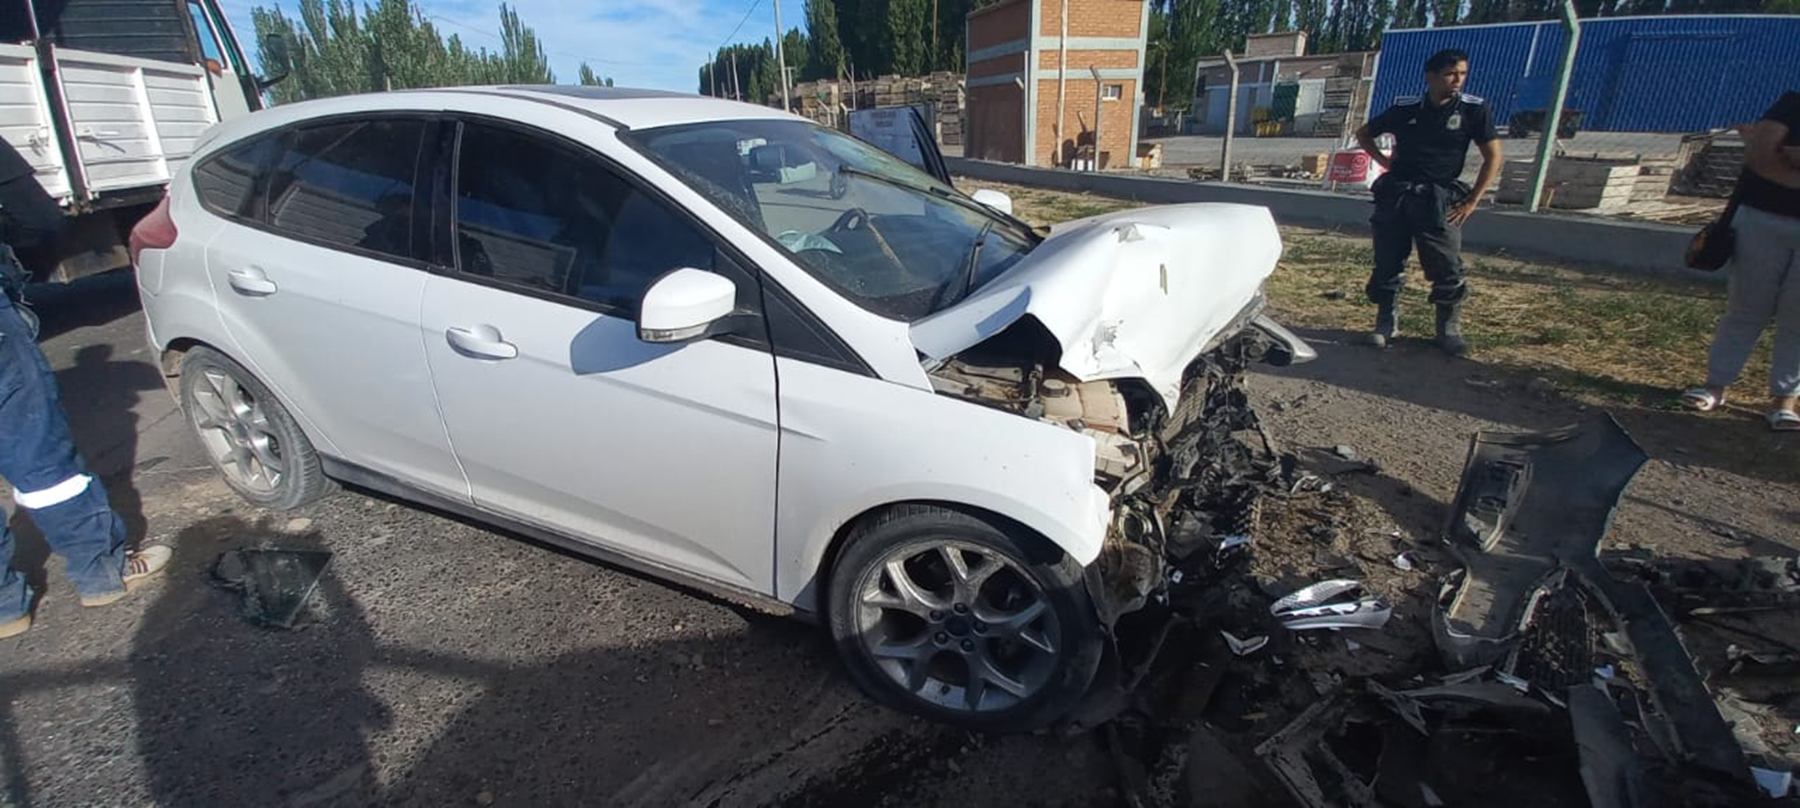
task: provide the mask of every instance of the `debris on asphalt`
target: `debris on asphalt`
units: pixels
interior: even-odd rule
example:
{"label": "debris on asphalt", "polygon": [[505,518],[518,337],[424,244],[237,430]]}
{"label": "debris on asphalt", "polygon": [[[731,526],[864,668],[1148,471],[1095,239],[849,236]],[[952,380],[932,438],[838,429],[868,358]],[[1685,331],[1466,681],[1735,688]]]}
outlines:
{"label": "debris on asphalt", "polygon": [[[1705,675],[1671,619],[1713,620],[1800,603],[1800,573],[1789,559],[1682,561],[1600,550],[1624,491],[1648,457],[1612,418],[1601,413],[1588,422],[1542,433],[1476,433],[1441,536],[1414,540],[1342,484],[1345,475],[1376,471],[1348,445],[1287,456],[1257,510],[1257,529],[1189,539],[1185,574],[1171,574],[1160,625],[1149,619],[1156,655],[1131,657],[1118,677],[1140,686],[1134,696],[1115,698],[1104,743],[1119,768],[1119,792],[1133,805],[1218,804],[1211,793],[1185,799],[1163,787],[1173,769],[1202,785],[1215,771],[1231,775],[1230,793],[1256,793],[1258,771],[1304,808],[1505,804],[1642,808],[1658,805],[1737,807],[1793,788],[1791,760],[1800,759],[1799,649],[1738,626],[1738,643],[1710,650]],[[1184,530],[1178,514],[1168,530],[1171,547]]]}
{"label": "debris on asphalt", "polygon": [[1374,595],[1365,594],[1361,583],[1353,580],[1339,579],[1321,582],[1300,589],[1279,600],[1270,607],[1270,613],[1286,628],[1294,631],[1318,629],[1368,628],[1378,629],[1386,625],[1392,614],[1391,607]]}
{"label": "debris on asphalt", "polygon": [[1266,636],[1255,636],[1247,638],[1240,638],[1226,631],[1221,630],[1221,634],[1226,641],[1232,653],[1239,657],[1245,657],[1267,646],[1270,639]]}
{"label": "debris on asphalt", "polygon": [[264,549],[239,549],[222,552],[212,567],[212,581],[215,586],[241,593],[243,616],[254,624],[270,628],[293,629],[304,614],[309,600],[333,555],[327,551]]}
{"label": "debris on asphalt", "polygon": [[1769,794],[1771,798],[1780,799],[1788,796],[1794,789],[1794,777],[1791,771],[1777,771],[1753,767],[1752,772],[1757,785]]}

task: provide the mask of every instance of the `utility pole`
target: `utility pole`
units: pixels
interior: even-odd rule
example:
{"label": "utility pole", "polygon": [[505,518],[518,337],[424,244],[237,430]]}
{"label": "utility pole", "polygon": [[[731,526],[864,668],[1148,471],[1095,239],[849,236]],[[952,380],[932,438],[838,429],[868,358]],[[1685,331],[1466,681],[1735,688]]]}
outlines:
{"label": "utility pole", "polygon": [[1572,0],[1563,0],[1562,5],[1564,23],[1568,33],[1562,60],[1560,65],[1540,141],[1526,205],[1527,212],[1538,212],[1553,152],[1569,82],[1572,74],[1580,38],[1580,21]]}
{"label": "utility pole", "polygon": [[1231,74],[1224,139],[1223,144],[1221,181],[1231,182],[1231,154],[1236,122],[1237,99],[1239,90],[1239,70],[1236,58],[1227,48],[1224,52],[1224,57],[1229,67]]}
{"label": "utility pole", "polygon": [[1096,97],[1094,110],[1095,114],[1093,131],[1094,141],[1092,162],[1090,166],[1090,171],[1100,171],[1101,147],[1101,129],[1102,107],[1104,88],[1101,75],[1097,67],[1090,65],[1089,71],[1095,82],[1096,92]]}
{"label": "utility pole", "polygon": [[1159,85],[1158,108],[1159,114],[1164,114],[1166,103],[1166,87],[1168,44],[1166,40],[1162,44],[1161,63]]}
{"label": "utility pole", "polygon": [[774,12],[776,28],[776,52],[781,79],[783,111],[791,111],[790,88],[785,61],[784,46],[785,33],[782,28],[781,21],[779,0],[774,0]]}
{"label": "utility pole", "polygon": [[737,53],[733,51],[731,60],[733,96],[735,100],[742,101],[741,87],[739,80],[737,66]]}
{"label": "utility pole", "polygon": [[939,19],[939,5],[938,0],[933,0],[931,17],[932,37],[931,64],[935,68],[938,63],[939,56],[938,47],[938,29],[941,27]]}

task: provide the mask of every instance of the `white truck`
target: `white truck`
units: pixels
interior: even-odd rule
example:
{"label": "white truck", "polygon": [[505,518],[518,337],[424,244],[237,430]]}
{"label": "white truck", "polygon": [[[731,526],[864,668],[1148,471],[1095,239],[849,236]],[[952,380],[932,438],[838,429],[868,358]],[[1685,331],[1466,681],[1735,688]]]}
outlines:
{"label": "white truck", "polygon": [[[130,228],[161,199],[171,175],[191,153],[197,136],[211,125],[264,107],[263,91],[286,76],[256,76],[216,0],[0,0],[0,134],[34,167],[38,181],[71,218],[70,227],[58,244],[19,256],[35,280],[60,282],[128,266],[126,244]],[[267,42],[264,51],[285,50],[285,42]]]}

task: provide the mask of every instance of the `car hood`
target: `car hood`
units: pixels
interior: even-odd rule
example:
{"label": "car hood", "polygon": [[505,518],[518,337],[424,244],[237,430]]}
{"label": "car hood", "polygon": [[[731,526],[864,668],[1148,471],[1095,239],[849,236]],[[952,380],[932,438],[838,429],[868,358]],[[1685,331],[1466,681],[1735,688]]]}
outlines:
{"label": "car hood", "polygon": [[1201,203],[1140,208],[1063,223],[1015,266],[955,305],[912,324],[910,333],[915,346],[931,359],[947,359],[990,338],[1026,316],[1034,317],[1059,341],[1061,369],[1084,381],[1138,377],[1148,381],[1173,411],[1185,368],[1252,303],[1281,255],[1282,244],[1271,213],[1264,207],[1221,203]]}

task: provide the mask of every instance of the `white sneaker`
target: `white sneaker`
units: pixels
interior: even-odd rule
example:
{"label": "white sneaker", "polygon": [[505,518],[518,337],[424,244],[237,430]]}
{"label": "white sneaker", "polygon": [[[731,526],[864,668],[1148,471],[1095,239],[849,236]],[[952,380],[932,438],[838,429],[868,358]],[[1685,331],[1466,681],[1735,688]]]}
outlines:
{"label": "white sneaker", "polygon": [[172,548],[160,545],[148,545],[137,551],[128,552],[123,577],[124,589],[114,593],[92,597],[81,597],[80,602],[83,607],[96,607],[108,605],[122,599],[140,583],[162,572],[172,558]]}

